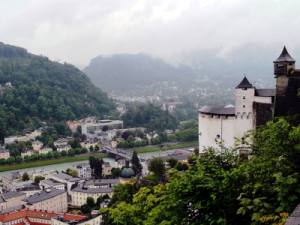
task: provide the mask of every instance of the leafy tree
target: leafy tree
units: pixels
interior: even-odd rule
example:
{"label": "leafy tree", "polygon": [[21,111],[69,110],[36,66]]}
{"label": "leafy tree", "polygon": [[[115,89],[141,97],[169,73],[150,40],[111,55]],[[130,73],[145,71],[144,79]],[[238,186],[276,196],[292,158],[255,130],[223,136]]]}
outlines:
{"label": "leafy tree", "polygon": [[168,163],[171,168],[175,168],[176,164],[177,166],[178,160],[174,158],[171,158],[167,160]]}
{"label": "leafy tree", "polygon": [[182,171],[188,170],[188,168],[189,168],[187,164],[185,163],[178,162],[175,167],[177,170]]}
{"label": "leafy tree", "polygon": [[30,180],[30,178],[27,172],[24,172],[22,176],[22,181],[26,181]]}
{"label": "leafy tree", "polygon": [[206,153],[201,155],[193,160],[193,164],[183,173],[176,172],[170,175],[169,182],[156,185],[149,185],[127,195],[126,189],[122,191],[116,192],[113,203],[109,208],[101,210],[110,224],[198,224],[263,225],[283,224],[289,214],[300,201],[300,180],[298,160],[298,148],[300,141],[300,126],[295,126],[280,118],[278,121],[270,122],[264,127],[258,129],[254,135],[253,152],[250,160],[241,162],[235,153],[236,149],[225,149],[220,153],[211,148],[207,149]]}
{"label": "leafy tree", "polygon": [[95,178],[98,179],[102,178],[102,170],[103,160],[101,159],[96,159],[96,162],[94,170]]}
{"label": "leafy tree", "polygon": [[87,197],[86,204],[88,206],[91,208],[92,208],[96,205],[95,204],[94,198],[90,197]]}
{"label": "leafy tree", "polygon": [[73,169],[68,168],[66,171],[68,175],[72,176],[73,177],[78,177],[78,171]]}
{"label": "leafy tree", "polygon": [[149,171],[153,172],[157,179],[162,182],[165,181],[166,177],[166,170],[164,162],[159,158],[155,158],[151,160],[150,160],[148,168],[149,166]]}
{"label": "leafy tree", "polygon": [[132,167],[136,174],[140,174],[142,171],[142,166],[139,159],[137,154],[136,151],[133,151],[133,153],[131,161]]}
{"label": "leafy tree", "polygon": [[119,168],[112,168],[111,172],[113,177],[115,178],[119,177],[121,173],[121,169]]}
{"label": "leafy tree", "polygon": [[135,186],[131,184],[120,184],[113,187],[114,192],[113,190],[113,195],[111,201],[111,205],[118,204],[116,203],[122,202],[131,203],[132,201],[133,194],[137,191]]}
{"label": "leafy tree", "polygon": [[96,158],[92,156],[90,156],[89,159],[89,163],[92,171],[92,175],[96,177],[94,178],[100,179],[98,178],[102,178],[102,170],[103,160],[98,158]]}
{"label": "leafy tree", "polygon": [[35,176],[34,181],[35,184],[39,184],[41,180],[44,180],[46,178],[42,176]]}
{"label": "leafy tree", "polygon": [[80,209],[83,214],[90,214],[92,209],[86,204],[85,204],[81,206]]}
{"label": "leafy tree", "polygon": [[92,146],[90,146],[89,149],[90,152],[94,152],[94,147]]}
{"label": "leafy tree", "polygon": [[125,114],[121,115],[124,122],[125,127],[143,127],[147,128],[151,130],[156,130],[163,131],[166,129],[170,129],[175,130],[177,126],[177,122],[175,118],[166,111],[164,111],[159,107],[152,104],[133,104],[127,106],[127,110]]}

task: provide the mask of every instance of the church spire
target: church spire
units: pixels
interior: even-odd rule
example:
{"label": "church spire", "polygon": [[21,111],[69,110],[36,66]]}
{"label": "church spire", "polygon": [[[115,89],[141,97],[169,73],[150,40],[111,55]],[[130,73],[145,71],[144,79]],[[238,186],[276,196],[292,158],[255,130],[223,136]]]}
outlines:
{"label": "church spire", "polygon": [[279,62],[290,62],[294,63],[295,61],[290,55],[287,50],[285,46],[284,47],[280,55],[274,62],[274,63]]}

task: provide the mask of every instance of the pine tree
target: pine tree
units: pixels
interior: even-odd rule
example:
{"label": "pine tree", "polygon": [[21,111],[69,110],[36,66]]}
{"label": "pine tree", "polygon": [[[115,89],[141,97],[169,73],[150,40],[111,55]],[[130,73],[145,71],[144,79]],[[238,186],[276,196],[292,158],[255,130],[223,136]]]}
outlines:
{"label": "pine tree", "polygon": [[142,172],[142,166],[139,159],[137,154],[136,151],[134,151],[132,157],[131,161],[132,165],[132,169],[134,170],[136,174],[138,174]]}

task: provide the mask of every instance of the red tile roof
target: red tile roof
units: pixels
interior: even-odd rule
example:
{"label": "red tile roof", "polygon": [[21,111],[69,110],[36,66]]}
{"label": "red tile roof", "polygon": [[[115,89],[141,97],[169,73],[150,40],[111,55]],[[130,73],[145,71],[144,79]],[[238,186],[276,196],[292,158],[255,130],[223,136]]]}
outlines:
{"label": "red tile roof", "polygon": [[64,215],[63,219],[66,220],[73,220],[80,221],[86,219],[87,217],[82,215],[70,214],[64,214]]}
{"label": "red tile roof", "polygon": [[[33,210],[25,209],[1,215],[0,216],[0,222],[4,223],[21,219],[23,219],[30,223],[30,225],[49,225],[51,224],[51,218],[57,217],[59,215],[63,215],[64,220],[69,221],[73,220],[80,221],[86,219],[87,217],[82,215],[70,214],[64,213],[66,214],[61,214],[50,212],[39,210]],[[33,222],[30,220],[31,218],[47,220],[49,221],[49,224],[47,223],[43,223]],[[21,222],[16,224],[14,225],[25,225],[25,222]]]}

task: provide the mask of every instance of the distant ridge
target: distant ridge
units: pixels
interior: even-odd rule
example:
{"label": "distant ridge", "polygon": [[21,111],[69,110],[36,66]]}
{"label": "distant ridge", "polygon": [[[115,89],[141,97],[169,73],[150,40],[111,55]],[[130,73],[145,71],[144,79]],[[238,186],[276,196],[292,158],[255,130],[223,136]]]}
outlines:
{"label": "distant ridge", "polygon": [[196,74],[192,69],[185,66],[179,66],[177,67],[169,64],[160,59],[154,58],[145,54],[117,54],[119,55],[107,56],[98,56],[91,60],[90,64],[83,70],[91,79],[95,84],[104,90],[107,91],[121,92],[129,89],[154,84],[152,83],[166,81],[183,82],[191,80],[195,78]]}

